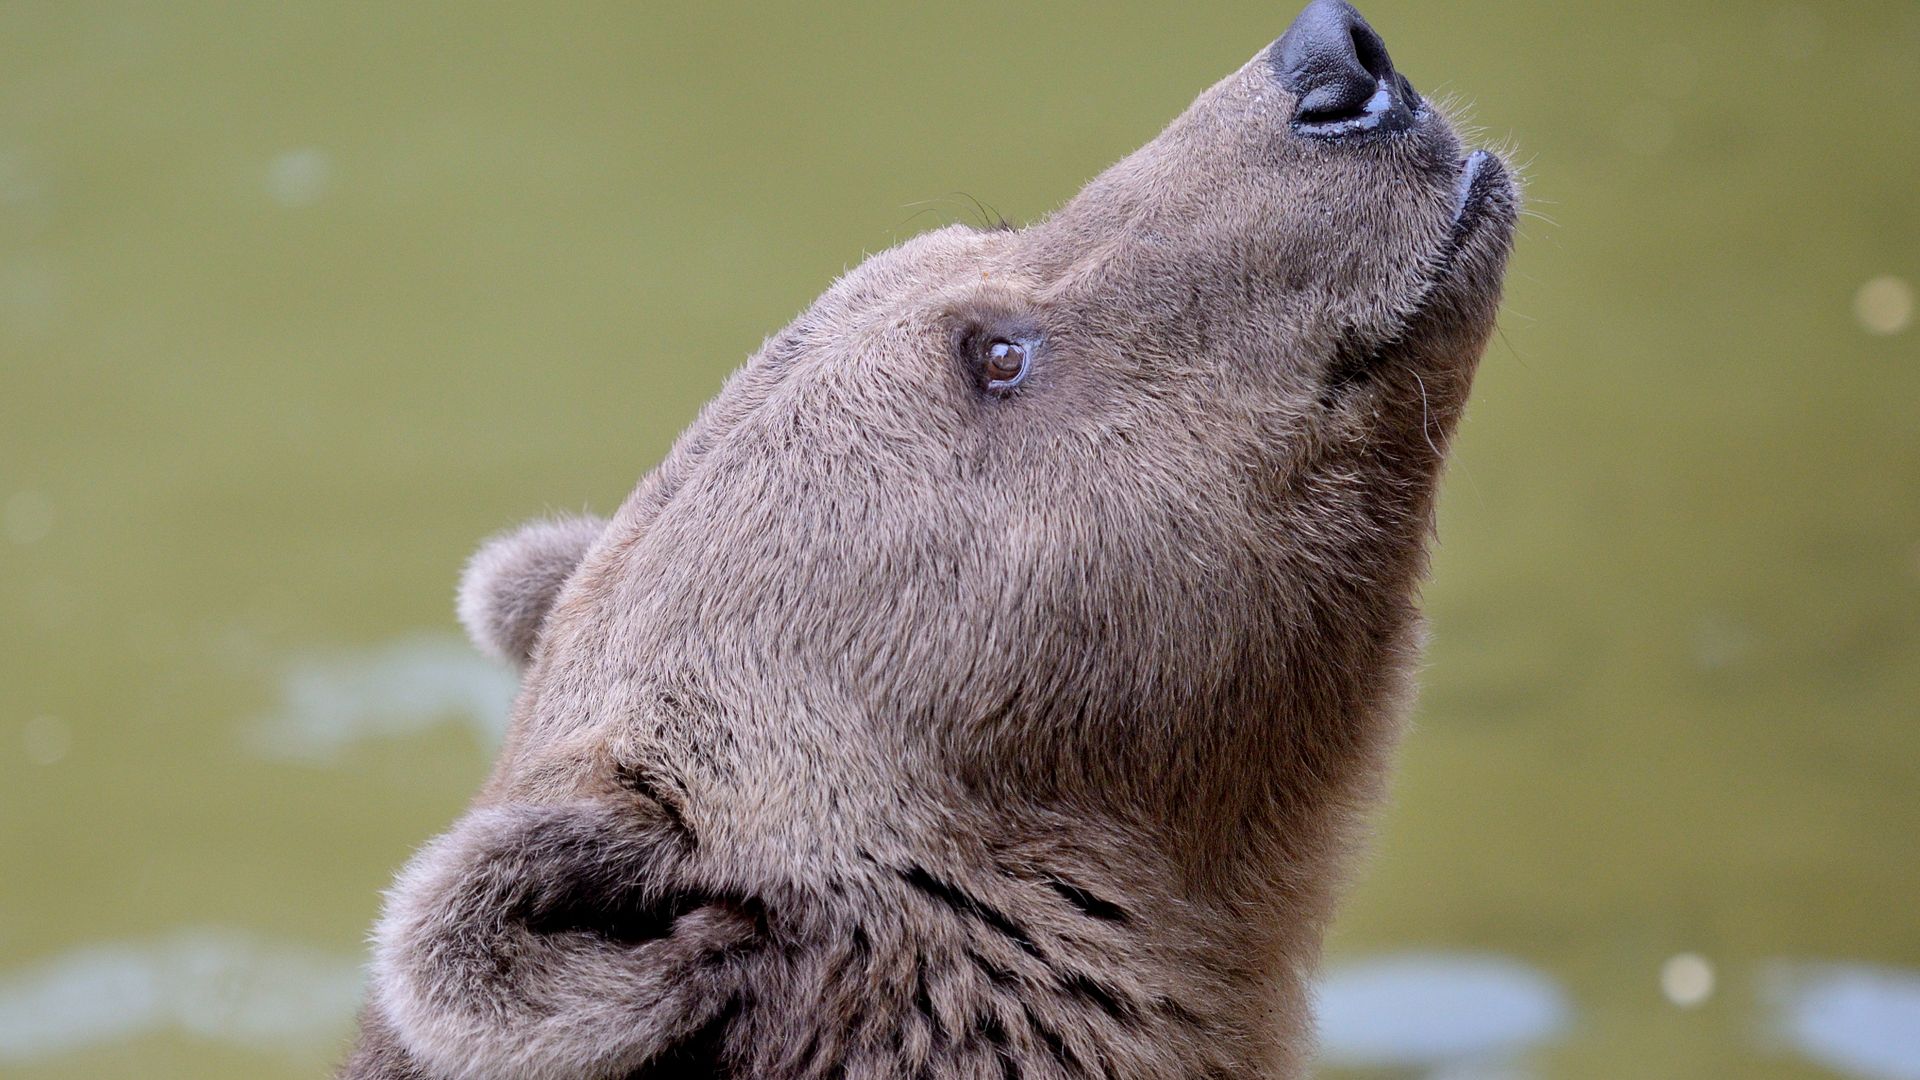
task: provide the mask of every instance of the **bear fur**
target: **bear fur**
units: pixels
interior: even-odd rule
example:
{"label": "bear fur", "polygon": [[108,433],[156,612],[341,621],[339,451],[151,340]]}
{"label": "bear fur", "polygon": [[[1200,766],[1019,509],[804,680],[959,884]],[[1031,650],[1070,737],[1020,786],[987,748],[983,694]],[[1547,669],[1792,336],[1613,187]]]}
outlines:
{"label": "bear fur", "polygon": [[1395,136],[1335,144],[1289,133],[1295,103],[1262,53],[1049,218],[1022,229],[944,228],[874,255],[749,359],[612,518],[541,522],[489,543],[467,569],[459,613],[480,648],[526,668],[504,748],[473,808],[399,874],[375,933],[373,982],[348,1080],[462,1080],[1274,1078],[1301,1076],[1312,1048],[1306,992],[1342,870],[1395,745],[1420,635],[1416,599],[1445,451],[1494,320],[1518,197],[1498,159],[1468,153],[1437,110]]}
{"label": "bear fur", "polygon": [[470,559],[459,584],[455,612],[469,637],[483,653],[517,668],[524,668],[530,661],[547,614],[561,588],[607,525],[603,519],[579,516],[534,521],[489,540]]}

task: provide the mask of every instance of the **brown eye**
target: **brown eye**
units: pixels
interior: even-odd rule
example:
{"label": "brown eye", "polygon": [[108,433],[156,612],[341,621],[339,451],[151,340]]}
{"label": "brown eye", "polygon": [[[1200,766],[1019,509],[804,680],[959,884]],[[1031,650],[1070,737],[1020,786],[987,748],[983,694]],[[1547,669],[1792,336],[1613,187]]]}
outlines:
{"label": "brown eye", "polygon": [[998,337],[989,343],[984,355],[984,371],[988,380],[987,388],[993,390],[1007,390],[1018,386],[1027,375],[1030,365],[1030,348],[1023,342]]}

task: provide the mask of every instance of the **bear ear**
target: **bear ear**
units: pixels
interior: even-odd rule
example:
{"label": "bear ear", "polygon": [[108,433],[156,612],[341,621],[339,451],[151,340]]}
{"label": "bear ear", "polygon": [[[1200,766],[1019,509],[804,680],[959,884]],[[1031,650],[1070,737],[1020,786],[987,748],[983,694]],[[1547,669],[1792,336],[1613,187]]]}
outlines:
{"label": "bear ear", "polygon": [[520,668],[531,660],[543,623],[559,592],[608,524],[602,518],[567,517],[533,522],[486,541],[467,563],[458,589],[457,615],[472,641],[483,652]]}

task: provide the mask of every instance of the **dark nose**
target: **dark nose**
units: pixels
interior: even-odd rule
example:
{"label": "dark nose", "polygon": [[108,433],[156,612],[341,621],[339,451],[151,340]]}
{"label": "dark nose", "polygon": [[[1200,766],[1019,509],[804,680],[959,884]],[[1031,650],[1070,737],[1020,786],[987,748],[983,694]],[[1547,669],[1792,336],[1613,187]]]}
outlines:
{"label": "dark nose", "polygon": [[1313,0],[1269,51],[1269,61],[1280,84],[1298,98],[1292,126],[1303,134],[1326,137],[1403,130],[1411,126],[1422,101],[1409,83],[1394,69],[1383,40],[1347,0]]}

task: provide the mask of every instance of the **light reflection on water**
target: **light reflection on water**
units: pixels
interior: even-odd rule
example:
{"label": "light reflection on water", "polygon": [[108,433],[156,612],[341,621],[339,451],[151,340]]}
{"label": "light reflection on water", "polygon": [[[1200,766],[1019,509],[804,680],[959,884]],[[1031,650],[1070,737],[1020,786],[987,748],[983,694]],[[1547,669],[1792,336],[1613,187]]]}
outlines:
{"label": "light reflection on water", "polygon": [[[336,955],[232,928],[185,928],[159,940],[83,947],[0,974],[0,1065],[23,1065],[122,1040],[176,1033],[306,1061],[334,1046],[347,1030],[363,990],[360,957]],[[1322,1065],[1333,1068],[1387,1070],[1431,1080],[1530,1080],[1525,1053],[1564,1034],[1575,1016],[1566,994],[1550,977],[1510,959],[1472,954],[1406,953],[1335,967],[1322,979],[1316,994]],[[1920,972],[1840,963],[1778,963],[1768,973],[1767,1037],[1835,1073],[1860,1080],[1920,1080]]]}
{"label": "light reflection on water", "polygon": [[1495,956],[1435,953],[1405,953],[1333,967],[1323,979],[1316,993],[1322,1063],[1333,1067],[1418,1070],[1433,1078],[1520,1077],[1514,1057],[1565,1030],[1573,1013],[1561,988],[1549,977],[1516,961]]}
{"label": "light reflection on water", "polygon": [[[1323,1066],[1403,1072],[1427,1080],[1517,1080],[1532,1075],[1523,1067],[1525,1053],[1565,1032],[1575,1015],[1566,994],[1551,978],[1518,962],[1494,956],[1411,952],[1335,967],[1325,976],[1316,994]],[[1864,964],[1775,962],[1766,972],[1763,1041],[1839,1074],[1859,1080],[1920,1080],[1920,972]]]}
{"label": "light reflection on water", "polygon": [[481,656],[461,638],[450,635],[422,635],[399,639],[379,646],[305,655],[287,663],[280,680],[281,702],[276,711],[252,721],[244,735],[250,747],[265,758],[316,764],[331,762],[356,743],[417,736],[445,722],[468,726],[481,746],[489,749],[500,743],[517,680],[511,671]]}
{"label": "light reflection on water", "polygon": [[1782,962],[1770,972],[1769,1001],[1774,1011],[1767,1025],[1803,1056],[1841,1073],[1870,1080],[1920,1080],[1920,972],[1860,964]]}
{"label": "light reflection on water", "polygon": [[107,1043],[173,1032],[303,1058],[341,1037],[359,1001],[363,983],[358,957],[342,957],[228,928],[183,929],[157,941],[86,946],[0,975],[0,1064],[20,1065]]}

